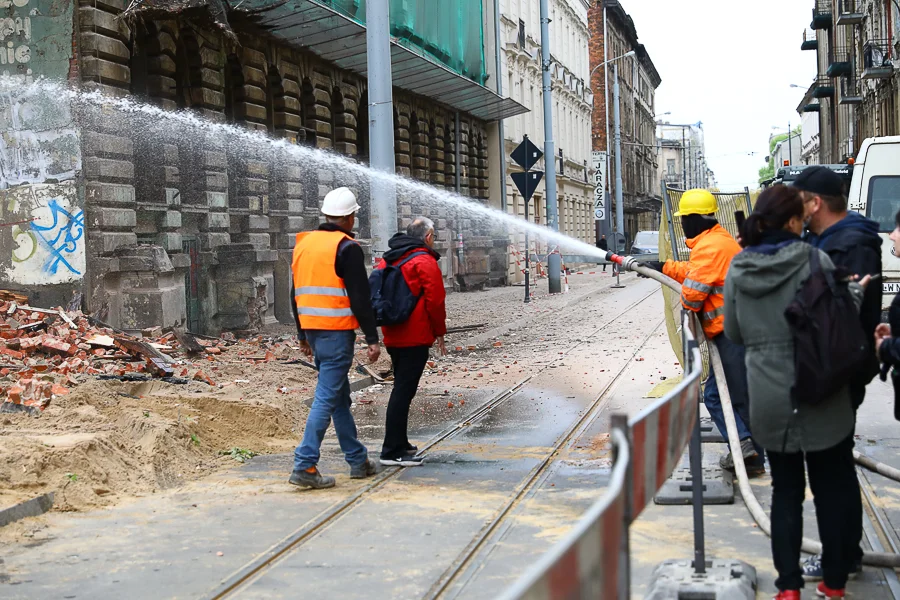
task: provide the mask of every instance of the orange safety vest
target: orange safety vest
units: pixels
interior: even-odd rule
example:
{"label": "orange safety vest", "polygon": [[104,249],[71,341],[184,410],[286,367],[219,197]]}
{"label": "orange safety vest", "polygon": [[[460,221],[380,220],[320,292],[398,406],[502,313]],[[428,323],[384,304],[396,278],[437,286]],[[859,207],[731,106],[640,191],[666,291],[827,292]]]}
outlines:
{"label": "orange safety vest", "polygon": [[298,319],[303,330],[355,330],[359,325],[351,309],[350,301],[343,279],[336,274],[335,261],[339,245],[345,239],[352,239],[346,234],[339,231],[318,231],[298,233],[293,254],[292,267],[294,290]]}
{"label": "orange safety vest", "polygon": [[697,313],[707,338],[712,338],[724,331],[724,287],[725,279],[733,257],[741,251],[741,247],[726,229],[717,225],[693,238],[686,240],[686,244],[691,250],[690,260],[686,262],[667,261],[662,269],[664,274],[682,283],[681,299],[683,307]]}

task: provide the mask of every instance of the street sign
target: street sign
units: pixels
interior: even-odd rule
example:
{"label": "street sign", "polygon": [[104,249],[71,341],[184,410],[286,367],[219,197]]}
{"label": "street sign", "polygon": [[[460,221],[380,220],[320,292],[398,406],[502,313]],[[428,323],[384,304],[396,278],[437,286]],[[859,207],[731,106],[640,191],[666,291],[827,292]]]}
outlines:
{"label": "street sign", "polygon": [[526,202],[531,199],[544,174],[542,171],[531,171],[529,172],[523,172],[511,173],[510,176],[522,196]]}
{"label": "street sign", "polygon": [[600,151],[592,151],[592,164],[594,172],[594,212],[595,220],[600,221],[605,220],[606,212],[605,190],[606,186],[607,166],[607,157],[606,152]]}
{"label": "street sign", "polygon": [[528,171],[542,158],[543,152],[536,146],[525,136],[523,140],[510,155],[513,161],[520,166],[523,170]]}

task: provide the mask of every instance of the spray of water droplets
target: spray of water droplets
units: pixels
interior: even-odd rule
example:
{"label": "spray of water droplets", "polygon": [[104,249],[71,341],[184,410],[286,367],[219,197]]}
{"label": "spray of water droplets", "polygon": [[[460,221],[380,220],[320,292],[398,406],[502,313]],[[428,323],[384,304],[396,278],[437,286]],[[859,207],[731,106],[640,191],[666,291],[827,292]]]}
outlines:
{"label": "spray of water droplets", "polygon": [[140,156],[138,150],[157,152],[166,144],[177,144],[181,153],[203,156],[210,149],[238,156],[245,160],[258,160],[281,166],[300,167],[303,172],[322,179],[334,186],[345,185],[368,187],[376,182],[392,185],[396,190],[397,196],[409,199],[415,207],[442,208],[451,217],[470,220],[486,230],[526,233],[565,253],[602,258],[606,254],[594,246],[539,225],[494,209],[452,192],[417,181],[371,169],[335,153],[292,143],[288,140],[270,137],[261,132],[226,123],[215,122],[192,110],[173,111],[129,98],[117,98],[95,91],[80,91],[58,82],[39,80],[25,86],[18,80],[0,77],[0,98],[12,105],[25,106],[68,106],[79,122],[94,130],[128,136],[135,140],[136,166],[141,169],[140,163],[160,159],[152,156]]}

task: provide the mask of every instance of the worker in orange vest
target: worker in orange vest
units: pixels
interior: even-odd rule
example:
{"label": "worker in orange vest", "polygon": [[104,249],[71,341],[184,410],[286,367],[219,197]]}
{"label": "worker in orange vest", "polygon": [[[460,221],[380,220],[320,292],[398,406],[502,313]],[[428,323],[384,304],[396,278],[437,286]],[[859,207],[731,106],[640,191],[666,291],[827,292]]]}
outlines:
{"label": "worker in orange vest", "polygon": [[342,450],[351,468],[350,478],[365,478],[377,473],[376,461],[369,459],[366,447],[359,441],[355,422],[350,409],[351,401],[348,373],[354,361],[356,329],[361,327],[368,345],[368,360],[374,363],[380,356],[379,337],[372,305],[363,251],[353,238],[355,214],[360,208],[353,192],[344,186],[325,195],[322,210],[326,220],[316,231],[298,233],[292,260],[293,285],[291,296],[296,316],[301,349],[308,356],[314,356],[318,377],[314,400],[306,424],[302,442],[295,450],[294,467],[289,482],[298,486],[319,489],[334,487],[336,478],[322,475],[317,468],[320,456],[320,448],[326,431],[332,420]]}
{"label": "worker in orange vest", "polygon": [[[721,356],[738,430],[743,457],[748,474],[754,476],[764,474],[764,460],[761,448],[752,441],[750,429],[749,396],[743,347],[728,340],[724,334],[724,282],[733,257],[741,251],[741,247],[728,231],[719,224],[715,217],[718,208],[716,198],[706,189],[692,189],[683,193],[676,216],[680,217],[687,245],[691,251],[689,261],[648,262],[644,264],[661,272],[682,284],[681,302],[684,308],[698,314],[705,336],[715,345]],[[708,378],[704,385],[704,403],[723,438],[727,439],[724,416],[715,375],[711,367]],[[719,463],[724,469],[734,470],[733,458],[728,453]]]}

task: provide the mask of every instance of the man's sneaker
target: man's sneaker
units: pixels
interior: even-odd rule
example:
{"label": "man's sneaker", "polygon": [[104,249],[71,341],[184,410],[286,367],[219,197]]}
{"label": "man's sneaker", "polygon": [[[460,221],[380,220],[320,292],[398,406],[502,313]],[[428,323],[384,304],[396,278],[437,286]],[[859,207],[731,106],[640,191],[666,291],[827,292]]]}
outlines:
{"label": "man's sneaker", "polygon": [[822,582],[817,585],[816,591],[816,595],[821,598],[834,599],[845,598],[845,590],[841,589],[837,590],[829,588]]}
{"label": "man's sneaker", "polygon": [[801,595],[799,590],[787,590],[781,591],[771,600],[801,600]]}
{"label": "man's sneaker", "polygon": [[377,465],[373,459],[368,459],[363,464],[351,467],[350,478],[353,479],[361,479],[375,475],[378,471]]}
{"label": "man's sneaker", "polygon": [[418,452],[418,447],[414,445],[410,444],[409,444],[407,448],[406,453],[408,456],[414,456],[419,453]]}
{"label": "man's sneaker", "polygon": [[[804,580],[812,582],[823,580],[823,571],[821,563],[821,555],[812,555],[802,564],[802,572]],[[848,579],[854,579],[862,572],[862,565],[861,561],[854,562],[853,570],[848,573]]]}
{"label": "man's sneaker", "polygon": [[380,463],[385,466],[406,467],[410,467],[421,466],[423,462],[423,457],[411,456],[405,455],[400,457],[391,459],[381,458]]}
{"label": "man's sneaker", "polygon": [[330,476],[322,476],[317,469],[313,466],[312,471],[306,470],[293,471],[289,479],[289,483],[304,488],[323,489],[330,488],[335,486],[335,478]]}

